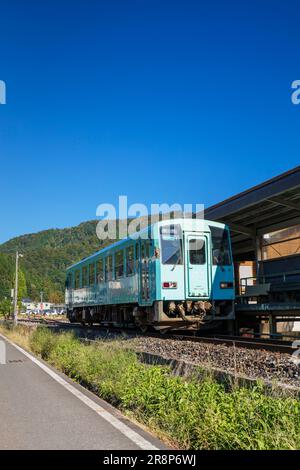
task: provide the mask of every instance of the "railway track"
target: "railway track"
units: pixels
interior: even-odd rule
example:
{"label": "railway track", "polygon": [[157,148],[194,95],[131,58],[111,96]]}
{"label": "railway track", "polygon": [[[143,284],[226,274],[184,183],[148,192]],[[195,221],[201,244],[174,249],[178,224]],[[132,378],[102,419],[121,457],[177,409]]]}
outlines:
{"label": "railway track", "polygon": [[201,336],[189,337],[185,335],[175,335],[174,338],[178,339],[187,340],[189,339],[195,342],[203,342],[215,344],[221,344],[233,347],[239,347],[251,349],[260,349],[277,352],[291,354],[296,351],[292,346],[292,342],[273,340],[250,338],[246,338],[238,336],[232,336],[226,337],[222,335],[220,336],[215,335],[213,336]]}
{"label": "railway track", "polygon": [[[296,348],[293,346],[291,341],[272,339],[253,338],[247,337],[227,335],[210,334],[204,335],[192,335],[177,333],[174,332],[162,334],[154,332],[149,332],[145,336],[166,340],[187,341],[192,342],[216,344],[242,348],[263,350],[291,354],[295,352]],[[74,323],[72,324],[66,321],[47,319],[21,319],[18,323],[29,324],[41,324],[61,329],[76,330],[79,332],[79,337],[91,340],[99,338],[99,332],[106,333],[121,334],[125,333],[134,336],[140,336],[140,333],[132,329],[104,327],[95,326],[83,327],[82,325]]]}

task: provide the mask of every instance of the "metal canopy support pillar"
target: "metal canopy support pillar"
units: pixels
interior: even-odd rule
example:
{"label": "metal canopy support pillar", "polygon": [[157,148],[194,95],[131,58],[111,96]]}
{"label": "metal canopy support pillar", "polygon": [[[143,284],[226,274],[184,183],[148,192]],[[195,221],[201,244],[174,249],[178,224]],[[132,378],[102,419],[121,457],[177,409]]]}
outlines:
{"label": "metal canopy support pillar", "polygon": [[256,270],[256,276],[257,276],[262,273],[259,270],[260,261],[262,260],[262,256],[261,241],[261,236],[257,234],[256,234],[254,242],[255,246],[255,252]]}
{"label": "metal canopy support pillar", "polygon": [[271,338],[277,334],[277,327],[276,316],[274,316],[271,312],[269,315],[269,332]]}

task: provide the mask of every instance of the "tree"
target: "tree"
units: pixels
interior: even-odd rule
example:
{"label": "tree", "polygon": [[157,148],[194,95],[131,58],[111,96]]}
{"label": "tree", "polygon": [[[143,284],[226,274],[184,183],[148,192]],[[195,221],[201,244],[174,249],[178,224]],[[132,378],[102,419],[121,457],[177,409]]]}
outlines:
{"label": "tree", "polygon": [[23,298],[27,296],[27,289],[26,278],[24,272],[20,269],[19,268],[18,277],[18,300],[22,300]]}
{"label": "tree", "polygon": [[4,254],[0,254],[0,301],[10,296],[10,293],[13,286],[13,262],[12,258],[8,255]]}
{"label": "tree", "polygon": [[64,296],[61,292],[55,291],[51,291],[53,292],[50,292],[48,300],[49,300],[49,302],[56,304],[60,304],[64,303]]}
{"label": "tree", "polygon": [[[19,268],[18,273],[18,300],[20,301],[25,297],[27,296],[27,287],[25,275],[23,271]],[[13,288],[15,288],[15,273],[13,276]]]}
{"label": "tree", "polygon": [[[26,277],[26,289],[21,288],[19,298],[26,296],[30,297],[34,301],[39,301],[40,297],[40,292],[43,291],[45,300],[52,300],[59,303],[64,303],[65,278],[66,268],[76,262],[109,244],[111,241],[105,241],[104,243],[97,238],[96,232],[96,228],[98,221],[89,221],[76,227],[61,229],[51,229],[34,234],[24,235],[13,239],[0,245],[0,300],[10,296],[10,291],[14,286],[15,256],[17,250],[24,256],[20,261],[20,267]],[[21,275],[20,276],[20,285],[22,284]]]}
{"label": "tree", "polygon": [[0,316],[6,316],[11,314],[12,312],[12,306],[11,301],[7,299],[2,299],[4,300],[0,301]]}

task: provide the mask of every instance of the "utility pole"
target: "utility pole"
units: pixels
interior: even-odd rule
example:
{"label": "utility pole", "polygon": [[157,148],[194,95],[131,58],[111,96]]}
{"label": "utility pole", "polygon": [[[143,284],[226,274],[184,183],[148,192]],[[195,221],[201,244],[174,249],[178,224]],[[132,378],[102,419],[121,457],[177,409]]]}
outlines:
{"label": "utility pole", "polygon": [[43,313],[43,291],[41,291],[40,294],[40,311],[42,315]]}
{"label": "utility pole", "polygon": [[16,258],[15,277],[15,281],[14,300],[14,306],[13,321],[15,326],[17,325],[18,319],[18,273],[19,275],[18,270],[19,257],[23,256],[17,251],[16,254]]}

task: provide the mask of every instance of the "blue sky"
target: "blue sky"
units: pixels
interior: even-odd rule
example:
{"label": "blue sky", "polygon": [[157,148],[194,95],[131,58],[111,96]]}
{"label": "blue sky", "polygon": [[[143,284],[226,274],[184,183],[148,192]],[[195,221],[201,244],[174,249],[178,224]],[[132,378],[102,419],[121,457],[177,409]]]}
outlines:
{"label": "blue sky", "polygon": [[48,228],[70,226],[95,217],[97,204],[116,203],[120,194],[128,195],[129,203],[200,203],[210,205],[299,164],[300,107],[291,103],[291,82],[300,78],[299,43],[299,2],[291,0],[196,1],[132,0],[67,0],[35,1],[1,0],[0,77],[7,85],[7,105],[0,105],[0,153],[1,173],[0,196],[0,243],[14,236]]}

